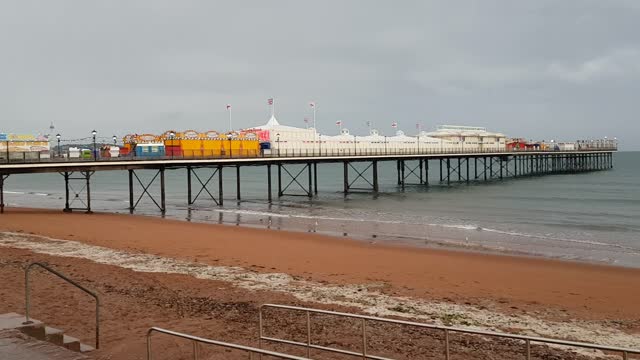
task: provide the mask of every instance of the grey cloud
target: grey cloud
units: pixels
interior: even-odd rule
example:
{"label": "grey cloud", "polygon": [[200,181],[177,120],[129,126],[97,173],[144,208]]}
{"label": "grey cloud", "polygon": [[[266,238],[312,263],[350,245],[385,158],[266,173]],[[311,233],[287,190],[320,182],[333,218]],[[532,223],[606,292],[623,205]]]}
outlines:
{"label": "grey cloud", "polygon": [[640,5],[632,0],[505,1],[481,0],[377,2],[363,1],[254,1],[232,2],[188,1],[123,1],[93,2],[72,0],[51,2],[3,2],[0,6],[0,42],[4,53],[0,58],[0,131],[25,132],[44,131],[52,119],[60,132],[71,138],[86,134],[94,127],[102,134],[134,132],[159,132],[169,128],[226,129],[225,104],[232,102],[236,127],[264,123],[268,114],[266,98],[276,96],[278,117],[285,123],[303,126],[303,118],[310,115],[308,100],[317,100],[319,127],[324,132],[336,132],[335,121],[340,119],[355,132],[365,133],[368,119],[390,134],[393,120],[410,133],[418,121],[428,128],[443,123],[482,125],[511,135],[550,139],[608,136],[620,136],[626,148],[640,149],[634,142],[639,129],[637,100],[640,57]]}

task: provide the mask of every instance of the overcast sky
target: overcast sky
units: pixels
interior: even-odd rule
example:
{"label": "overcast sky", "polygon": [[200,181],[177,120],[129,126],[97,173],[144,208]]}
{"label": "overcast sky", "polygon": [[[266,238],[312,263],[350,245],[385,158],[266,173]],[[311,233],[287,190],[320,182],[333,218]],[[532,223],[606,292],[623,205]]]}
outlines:
{"label": "overcast sky", "polygon": [[155,132],[171,129],[227,130],[226,103],[232,104],[234,128],[260,125],[268,120],[267,98],[275,97],[277,118],[286,125],[304,126],[303,118],[311,116],[309,101],[317,101],[318,129],[325,133],[336,133],[336,119],[354,132],[365,134],[367,120],[388,135],[392,133],[391,123],[397,120],[400,129],[414,133],[417,122],[429,130],[440,124],[485,126],[513,137],[566,140],[617,135],[626,149],[639,149],[640,119],[640,0],[426,1],[138,1],[56,1],[0,0],[0,132],[44,133],[52,120],[64,138],[87,136],[94,128],[102,135]]}

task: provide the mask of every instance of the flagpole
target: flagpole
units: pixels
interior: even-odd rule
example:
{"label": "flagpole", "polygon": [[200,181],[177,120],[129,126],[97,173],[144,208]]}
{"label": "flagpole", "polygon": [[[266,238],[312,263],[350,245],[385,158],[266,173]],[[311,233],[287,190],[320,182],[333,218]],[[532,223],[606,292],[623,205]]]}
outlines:
{"label": "flagpole", "polygon": [[229,106],[227,107],[228,111],[229,128],[229,132],[233,131],[232,130],[232,126],[231,111],[231,107]]}
{"label": "flagpole", "polygon": [[[316,120],[316,105],[314,101],[313,103],[313,119],[314,137],[314,142],[318,141],[317,140],[317,135]],[[318,146],[320,146],[319,144]]]}
{"label": "flagpole", "polygon": [[313,107],[313,126],[315,130],[316,128],[316,106],[314,102]]}
{"label": "flagpole", "polygon": [[272,98],[271,110],[271,114],[273,118],[275,115],[275,100],[276,99]]}

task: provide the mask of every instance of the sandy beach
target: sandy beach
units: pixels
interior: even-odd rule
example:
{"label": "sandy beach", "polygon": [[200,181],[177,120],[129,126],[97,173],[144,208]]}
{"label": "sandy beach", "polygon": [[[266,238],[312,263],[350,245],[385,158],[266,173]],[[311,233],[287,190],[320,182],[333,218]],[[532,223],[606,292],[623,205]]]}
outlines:
{"label": "sandy beach", "polygon": [[[636,338],[640,328],[640,270],[636,269],[522,257],[415,248],[310,234],[197,223],[138,216],[106,214],[67,214],[56,211],[12,209],[0,217],[0,232],[14,240],[2,243],[3,260],[52,258],[58,261],[107,264],[109,269],[120,266],[144,272],[148,270],[130,265],[138,261],[134,256],[118,263],[115,259],[122,254],[136,254],[177,261],[168,271],[179,275],[168,275],[167,279],[186,276],[178,268],[185,263],[206,267],[236,267],[253,275],[284,274],[307,287],[317,287],[319,293],[342,287],[357,286],[379,297],[373,301],[383,305],[396,299],[407,299],[406,304],[435,303],[489,311],[509,317],[522,317],[555,323],[596,324]],[[252,295],[243,294],[256,306],[261,302],[305,303],[317,306],[368,312],[365,307],[358,308],[356,296],[350,304],[312,295],[304,297],[288,283],[270,288],[257,280],[249,286],[239,281],[239,290],[232,290],[234,280],[217,277],[231,283],[223,287],[227,298],[230,291],[258,291]],[[406,316],[422,319],[420,313],[388,306],[386,311],[375,310],[377,314],[385,316]],[[11,311],[8,304],[16,305],[20,303],[19,278],[12,282],[17,294],[4,288],[3,294],[13,299],[5,304],[0,311]],[[66,240],[75,248],[64,248],[63,243],[51,242],[48,238]],[[510,330],[506,323],[487,323],[489,327]],[[101,258],[96,254],[107,249],[116,251]],[[91,247],[86,256],[80,254],[83,246]],[[512,327],[518,331],[527,328],[527,323]],[[96,285],[105,281],[104,272],[102,280],[94,279]],[[203,284],[189,290],[197,293]],[[147,258],[140,258],[140,264],[148,263]],[[10,250],[17,251],[16,255],[8,255]],[[292,288],[290,295],[282,289]],[[407,310],[419,305],[406,305]],[[266,296],[264,291],[278,294]],[[603,339],[577,339],[586,341]],[[555,333],[541,334],[561,336]]]}

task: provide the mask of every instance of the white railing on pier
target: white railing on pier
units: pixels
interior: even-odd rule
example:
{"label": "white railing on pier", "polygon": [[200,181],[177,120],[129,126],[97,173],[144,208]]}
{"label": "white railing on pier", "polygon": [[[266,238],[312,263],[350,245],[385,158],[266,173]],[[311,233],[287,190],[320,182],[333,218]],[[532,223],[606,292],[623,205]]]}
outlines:
{"label": "white railing on pier", "polygon": [[8,160],[0,155],[0,164],[5,163],[17,164],[28,163],[88,162],[129,161],[172,160],[206,160],[229,159],[273,158],[332,157],[351,157],[392,156],[409,156],[448,155],[446,156],[489,154],[494,156],[503,155],[537,154],[541,153],[548,154],[567,154],[605,152],[616,152],[618,147],[581,147],[573,150],[556,150],[550,149],[546,150],[532,149],[473,149],[469,150],[463,149],[360,149],[323,149],[318,151],[311,149],[302,150],[298,149],[278,149],[264,150],[260,152],[228,153],[216,154],[204,151],[190,156],[174,155],[152,156],[138,156],[134,154],[115,158],[108,157],[88,158],[71,158],[54,154],[50,157],[41,157],[36,153],[11,153]]}

